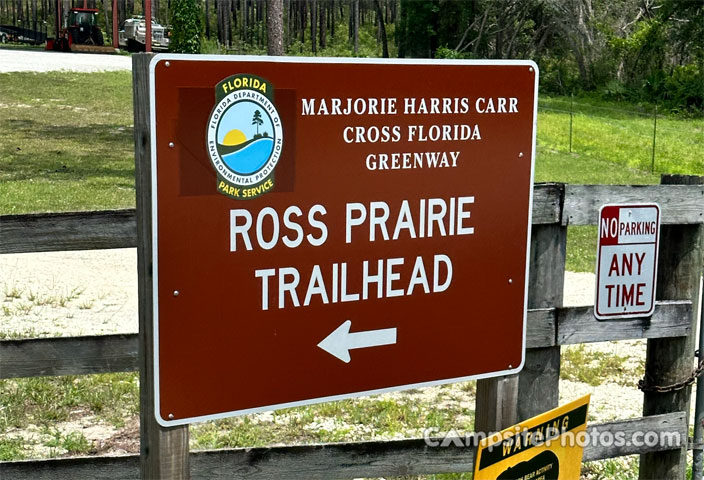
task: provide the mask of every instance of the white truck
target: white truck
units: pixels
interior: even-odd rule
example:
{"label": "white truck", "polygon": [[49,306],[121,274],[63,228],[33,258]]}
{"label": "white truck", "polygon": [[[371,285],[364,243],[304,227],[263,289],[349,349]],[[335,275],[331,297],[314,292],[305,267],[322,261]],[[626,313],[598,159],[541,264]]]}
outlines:
{"label": "white truck", "polygon": [[[145,51],[146,35],[146,22],[143,16],[136,16],[125,20],[119,32],[119,46],[131,52]],[[152,36],[152,50],[157,51],[164,51],[168,50],[170,41],[168,28],[158,23],[152,18],[151,22]]]}

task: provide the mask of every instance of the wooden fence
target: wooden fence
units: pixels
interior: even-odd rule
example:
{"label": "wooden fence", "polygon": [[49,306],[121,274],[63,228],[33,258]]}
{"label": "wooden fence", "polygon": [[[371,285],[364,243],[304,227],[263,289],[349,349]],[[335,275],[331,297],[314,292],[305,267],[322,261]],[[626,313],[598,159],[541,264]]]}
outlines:
{"label": "wooden fence", "polygon": [[[561,345],[631,339],[648,339],[645,379],[648,384],[670,384],[687,377],[692,369],[694,357],[693,335],[698,291],[698,277],[702,263],[701,233],[704,220],[704,185],[607,186],[537,184],[534,191],[526,365],[519,375],[478,381],[475,430],[494,431],[557,405]],[[472,471],[474,454],[471,446],[429,447],[423,438],[400,440],[262,448],[246,448],[196,452],[187,455],[187,426],[159,430],[158,476],[169,479],[190,474],[191,478],[343,478]],[[567,232],[567,225],[595,225],[599,206],[608,202],[644,202],[659,202],[663,219],[656,309],[652,317],[613,322],[599,322],[594,319],[592,307],[561,307]],[[139,335],[131,334],[0,341],[0,378],[101,373],[138,370],[140,364]],[[122,211],[0,216],[0,253],[133,247],[137,244],[135,210]],[[590,431],[632,434],[638,432],[674,433],[682,440],[674,450],[660,444],[648,447],[588,445],[583,460],[588,461],[641,453],[642,478],[683,478],[687,445],[689,388],[677,392],[645,394],[644,417],[589,426]],[[137,478],[140,473],[140,455],[111,457],[68,458],[0,463],[0,475],[4,480],[26,478]],[[155,450],[151,439],[142,437],[142,450]]]}
{"label": "wooden fence", "polygon": [[[533,221],[530,260],[526,363],[521,374],[477,381],[476,432],[495,431],[558,405],[560,345],[633,339],[648,339],[645,375],[646,385],[668,385],[690,376],[694,362],[694,336],[703,251],[704,209],[704,177],[686,178],[692,185],[622,186],[539,184],[534,187]],[[369,477],[473,471],[474,449],[459,439],[446,447],[432,447],[422,438],[400,440],[217,450],[194,452],[188,451],[188,426],[161,428],[154,419],[151,355],[151,301],[150,200],[149,105],[146,78],[149,56],[135,56],[134,70],[135,144],[138,216],[135,210],[76,213],[0,216],[0,254],[8,253],[138,247],[140,334],[0,341],[0,378],[99,373],[140,370],[141,454],[135,455],[0,462],[0,476],[3,480],[18,479],[185,478],[314,479]],[[655,202],[661,206],[662,222],[655,312],[652,317],[613,322],[596,322],[592,307],[562,307],[568,225],[595,225],[602,203]],[[690,392],[689,386],[673,393],[644,393],[643,417],[590,426],[587,432],[618,433],[627,437],[639,431],[673,436],[680,441],[673,445],[638,446],[631,442],[585,447],[585,462],[640,453],[641,478],[685,478]],[[677,182],[683,179],[669,178],[665,182]]]}

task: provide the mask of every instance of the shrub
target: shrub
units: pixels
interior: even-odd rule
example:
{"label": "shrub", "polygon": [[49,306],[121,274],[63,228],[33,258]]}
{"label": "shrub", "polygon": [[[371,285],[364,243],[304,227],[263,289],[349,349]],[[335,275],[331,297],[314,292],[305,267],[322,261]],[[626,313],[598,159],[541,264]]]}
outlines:
{"label": "shrub", "polygon": [[200,36],[201,32],[200,15],[200,8],[198,3],[194,0],[174,0],[173,4],[172,31],[170,50],[177,53],[186,53],[195,54],[200,53]]}

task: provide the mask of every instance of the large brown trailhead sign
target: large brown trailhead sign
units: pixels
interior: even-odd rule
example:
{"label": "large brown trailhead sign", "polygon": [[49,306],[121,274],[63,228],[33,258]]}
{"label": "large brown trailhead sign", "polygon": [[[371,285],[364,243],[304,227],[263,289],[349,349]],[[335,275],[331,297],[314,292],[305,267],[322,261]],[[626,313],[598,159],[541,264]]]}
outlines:
{"label": "large brown trailhead sign", "polygon": [[528,249],[530,235],[538,70],[532,61],[412,61],[230,57],[157,55],[150,66],[151,112],[156,413],[164,426],[383,392],[516,373],[524,360]]}

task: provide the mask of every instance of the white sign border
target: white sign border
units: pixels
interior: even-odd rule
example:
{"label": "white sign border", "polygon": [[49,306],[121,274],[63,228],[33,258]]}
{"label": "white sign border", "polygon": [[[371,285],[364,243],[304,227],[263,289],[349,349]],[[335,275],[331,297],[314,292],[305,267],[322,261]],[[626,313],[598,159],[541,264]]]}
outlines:
{"label": "white sign border", "polygon": [[[281,409],[405,390],[515,374],[521,371],[525,362],[531,233],[532,225],[533,193],[536,145],[539,69],[533,60],[460,60],[353,58],[337,57],[233,56],[223,55],[158,54],[151,58],[149,69],[151,175],[152,221],[151,227],[152,241],[153,337],[154,409],[156,420],[162,427],[168,427]],[[234,62],[291,63],[308,64],[313,63],[352,64],[439,65],[494,66],[526,66],[534,69],[534,91],[531,157],[530,187],[527,231],[522,351],[521,363],[514,368],[485,374],[438,380],[304,400],[263,406],[254,408],[172,420],[164,419],[160,414],[159,361],[159,315],[158,292],[158,217],[156,164],[157,156],[156,148],[157,126],[156,122],[155,71],[157,64],[165,61],[205,61]]]}

